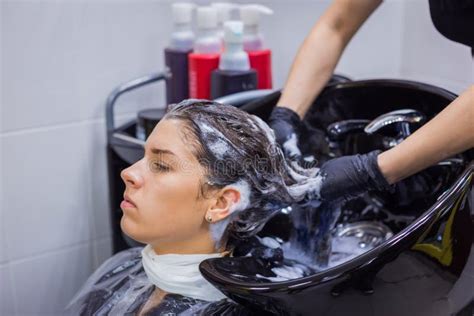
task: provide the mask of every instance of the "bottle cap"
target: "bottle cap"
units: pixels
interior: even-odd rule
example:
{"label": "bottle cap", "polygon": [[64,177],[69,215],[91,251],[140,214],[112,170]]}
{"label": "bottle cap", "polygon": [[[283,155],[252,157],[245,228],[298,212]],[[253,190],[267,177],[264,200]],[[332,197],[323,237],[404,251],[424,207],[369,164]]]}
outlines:
{"label": "bottle cap", "polygon": [[172,4],[172,13],[173,19],[176,24],[186,24],[191,23],[192,19],[192,14],[196,4],[183,2],[181,3],[176,3]]}
{"label": "bottle cap", "polygon": [[222,24],[227,21],[231,20],[231,17],[232,11],[239,7],[235,4],[226,2],[216,2],[211,4],[211,7],[213,7],[217,9],[218,13],[218,22]]}
{"label": "bottle cap", "polygon": [[257,4],[250,4],[246,5],[242,5],[240,8],[240,12],[241,18],[244,24],[247,25],[258,25],[260,21],[260,15],[263,14],[269,15],[273,14],[273,10],[265,6]]}
{"label": "bottle cap", "polygon": [[197,10],[197,27],[201,29],[212,29],[217,28],[218,22],[218,18],[217,9],[210,6],[205,6],[203,7],[198,7]]}

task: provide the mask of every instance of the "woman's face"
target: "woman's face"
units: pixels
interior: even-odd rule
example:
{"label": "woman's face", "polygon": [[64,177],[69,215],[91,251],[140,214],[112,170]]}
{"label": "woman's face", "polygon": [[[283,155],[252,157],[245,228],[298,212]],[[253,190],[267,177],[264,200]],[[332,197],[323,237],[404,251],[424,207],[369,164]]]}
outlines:
{"label": "woman's face", "polygon": [[122,171],[121,176],[126,186],[124,194],[124,200],[121,205],[123,216],[121,220],[121,228],[130,237],[140,242],[151,245],[161,253],[190,253],[194,252],[205,243],[210,241],[209,226],[205,219],[206,212],[212,201],[199,195],[201,186],[204,181],[205,171],[193,154],[191,144],[186,143],[184,123],[178,120],[166,119],[159,122],[146,142],[144,157],[128,168]]}

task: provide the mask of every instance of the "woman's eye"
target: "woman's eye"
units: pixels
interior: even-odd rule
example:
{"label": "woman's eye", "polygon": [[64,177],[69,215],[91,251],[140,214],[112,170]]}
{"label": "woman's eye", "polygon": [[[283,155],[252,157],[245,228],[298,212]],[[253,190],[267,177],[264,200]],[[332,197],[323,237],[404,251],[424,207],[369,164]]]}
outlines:
{"label": "woman's eye", "polygon": [[152,161],[151,166],[152,171],[163,172],[169,171],[170,169],[167,165],[157,162],[153,162]]}

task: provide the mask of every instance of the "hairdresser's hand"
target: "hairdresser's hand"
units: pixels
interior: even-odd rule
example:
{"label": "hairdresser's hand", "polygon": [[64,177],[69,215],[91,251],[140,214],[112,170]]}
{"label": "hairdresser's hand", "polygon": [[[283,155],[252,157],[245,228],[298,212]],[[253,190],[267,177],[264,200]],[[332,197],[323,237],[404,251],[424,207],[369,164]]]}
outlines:
{"label": "hairdresser's hand", "polygon": [[387,190],[389,191],[393,190],[381,172],[377,162],[377,157],[381,151],[377,150],[366,154],[340,157],[328,161],[322,165],[320,172],[325,178],[322,183],[320,193],[321,199],[326,201],[349,200],[357,197],[367,191],[374,190],[383,191]]}
{"label": "hairdresser's hand", "polygon": [[268,124],[273,130],[276,136],[276,140],[281,147],[286,157],[295,160],[299,160],[301,157],[301,152],[298,146],[299,135],[300,135],[303,124],[297,113],[287,107],[276,106],[273,110],[269,118]]}

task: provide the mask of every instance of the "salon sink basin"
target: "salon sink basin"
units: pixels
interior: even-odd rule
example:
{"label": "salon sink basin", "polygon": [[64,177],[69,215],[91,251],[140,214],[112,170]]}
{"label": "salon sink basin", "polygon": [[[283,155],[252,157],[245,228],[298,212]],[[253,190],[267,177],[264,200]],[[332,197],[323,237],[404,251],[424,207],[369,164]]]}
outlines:
{"label": "salon sink basin", "polygon": [[[296,205],[287,207],[269,221],[257,237],[261,250],[248,252],[250,241],[239,254],[239,247],[232,257],[209,259],[200,264],[200,269],[203,276],[230,298],[259,314],[301,315],[445,315],[457,313],[472,301],[474,277],[472,270],[474,263],[472,202],[469,198],[474,170],[474,149],[454,157],[454,163],[449,162],[431,167],[406,180],[391,194],[371,193],[341,205],[328,207],[323,205],[315,209],[303,209]],[[382,132],[369,135],[360,130],[348,133],[341,138],[336,152],[328,139],[328,128],[331,124],[346,120],[364,120],[368,122],[386,113],[407,108],[421,112],[429,121],[457,96],[444,89],[416,82],[393,80],[369,80],[340,83],[328,86],[315,101],[305,119],[303,154],[315,157],[320,163],[341,155],[363,153],[376,149],[384,149],[384,138],[393,136],[397,129],[388,128]],[[334,241],[345,234],[357,242],[350,247],[361,248],[372,245],[336,263],[321,255],[336,256]],[[279,96],[279,91],[244,105],[242,109],[267,119]],[[301,260],[293,255],[300,248],[305,253]],[[275,269],[285,272],[282,279]],[[315,261],[307,263],[308,254]],[[467,297],[458,294],[467,291]],[[307,221],[302,226],[301,217]]]}

